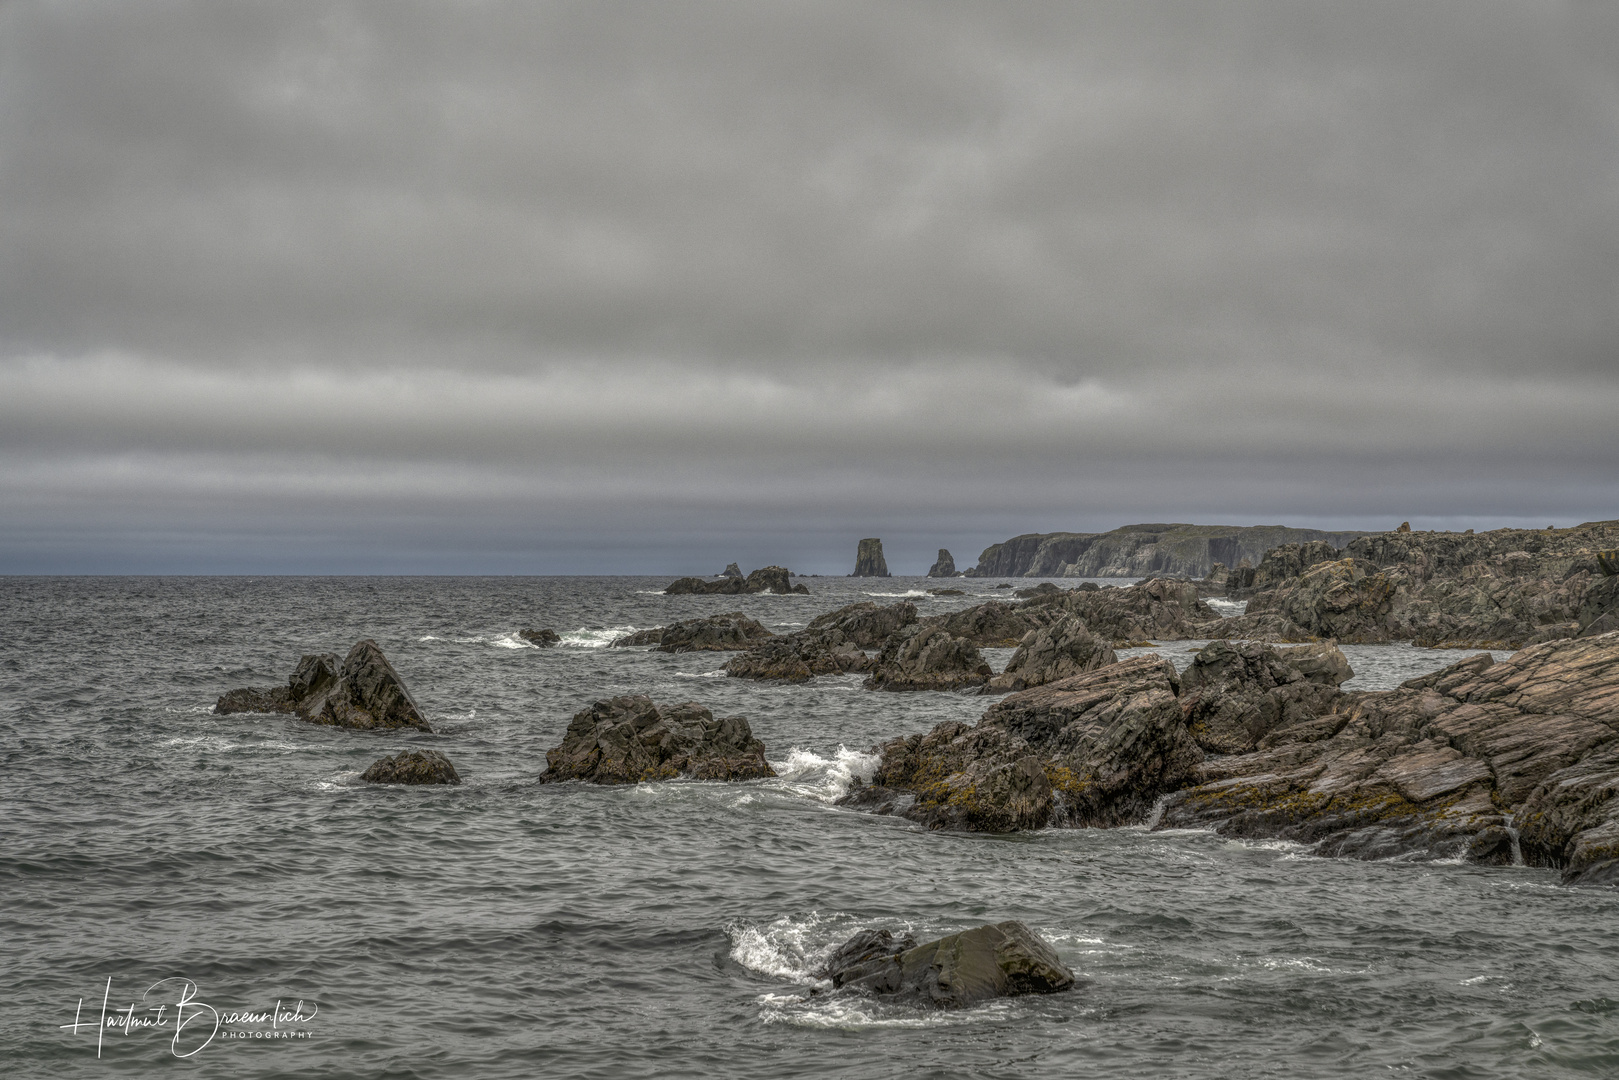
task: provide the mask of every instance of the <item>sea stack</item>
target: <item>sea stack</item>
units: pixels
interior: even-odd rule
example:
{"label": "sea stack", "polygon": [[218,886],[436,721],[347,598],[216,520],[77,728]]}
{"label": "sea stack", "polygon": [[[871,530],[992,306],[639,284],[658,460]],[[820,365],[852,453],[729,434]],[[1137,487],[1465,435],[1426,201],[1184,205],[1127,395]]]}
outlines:
{"label": "sea stack", "polygon": [[946,549],[939,549],[936,562],[929,570],[927,576],[931,578],[947,578],[957,576],[957,571],[951,553]]}
{"label": "sea stack", "polygon": [[890,577],[883,552],[881,538],[867,538],[859,541],[855,571],[849,576],[860,577]]}

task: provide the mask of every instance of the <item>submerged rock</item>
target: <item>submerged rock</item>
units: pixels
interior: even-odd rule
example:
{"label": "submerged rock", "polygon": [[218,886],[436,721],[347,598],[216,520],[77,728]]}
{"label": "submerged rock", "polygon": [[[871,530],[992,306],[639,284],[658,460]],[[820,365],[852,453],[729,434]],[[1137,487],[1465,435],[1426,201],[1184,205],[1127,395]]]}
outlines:
{"label": "submerged rock", "polygon": [[938,627],[916,624],[902,630],[889,638],[871,668],[871,672],[864,684],[867,689],[884,690],[948,690],[983,685],[993,672],[976,648],[964,638],[955,637]]}
{"label": "submerged rock", "polygon": [[758,622],[739,611],[681,621],[668,626],[633,633],[613,640],[609,647],[655,646],[657,652],[682,653],[696,651],[732,651],[748,649],[775,636]]}
{"label": "submerged rock", "polygon": [[705,594],[732,595],[765,593],[809,595],[808,587],[801,583],[795,585],[790,582],[791,572],[784,567],[770,566],[753,571],[746,578],[726,576],[716,581],[693,577],[677,579],[664,589],[665,595],[680,595]]}
{"label": "submerged rock", "polygon": [[1071,677],[1116,662],[1117,656],[1109,645],[1093,636],[1080,618],[1070,615],[1051,625],[1027,633],[1001,674],[996,675],[987,683],[984,691],[994,693],[1013,692]]}
{"label": "submerged rock", "polygon": [[926,590],[929,595],[936,596],[959,596],[966,595],[964,590],[953,588],[934,588]]}
{"label": "submerged rock", "polygon": [[457,785],[461,783],[460,777],[447,757],[437,750],[407,751],[394,756],[381,758],[366,769],[361,778],[364,782],[374,784],[396,784],[429,785],[442,784]]}
{"label": "submerged rock", "polygon": [[754,738],[747,720],[741,716],[716,719],[709,710],[695,703],[659,707],[643,695],[603,699],[574,715],[559,746],[547,752],[547,770],[540,777],[542,782],[582,780],[600,784],[632,783],[685,777],[706,780],[744,780],[776,775],[765,758],[763,743]]}
{"label": "submerged rock", "polygon": [[339,665],[335,654],[305,655],[284,687],[235,689],[219,697],[214,713],[264,712],[289,713],[312,723],[366,729],[391,729],[407,727],[430,732],[430,727],[398,675],[375,642],[368,639],[358,642]]}
{"label": "submerged rock", "polygon": [[883,553],[881,538],[867,538],[859,541],[855,571],[849,576],[858,577],[890,577]]}
{"label": "submerged rock", "polygon": [[948,550],[940,548],[938,553],[936,561],[929,569],[927,576],[931,578],[947,578],[957,576],[957,570],[951,554]]}
{"label": "submerged rock", "polygon": [[519,631],[518,636],[537,647],[552,647],[558,644],[561,637],[551,629],[524,629]]}
{"label": "submerged rock", "polygon": [[835,989],[863,992],[939,1009],[967,1008],[1001,997],[1069,990],[1075,982],[1072,972],[1061,962],[1054,949],[1019,920],[982,926],[898,951],[888,952],[887,932],[862,931],[833,954],[834,962],[848,956],[864,958],[841,967],[827,965]]}
{"label": "submerged rock", "polygon": [[834,949],[824,962],[814,972],[816,978],[834,980],[837,974],[855,966],[901,953],[916,947],[917,943],[911,934],[895,935],[887,929],[866,929],[858,932],[846,942]]}

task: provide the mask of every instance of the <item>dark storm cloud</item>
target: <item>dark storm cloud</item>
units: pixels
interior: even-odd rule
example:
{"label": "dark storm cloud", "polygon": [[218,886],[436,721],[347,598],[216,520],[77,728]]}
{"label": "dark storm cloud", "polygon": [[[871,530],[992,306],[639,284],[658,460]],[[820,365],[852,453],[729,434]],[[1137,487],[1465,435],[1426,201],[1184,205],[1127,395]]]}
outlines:
{"label": "dark storm cloud", "polygon": [[723,536],[759,535],[760,562],[797,543],[802,564],[878,530],[964,551],[1017,532],[1167,517],[1380,525],[1391,517],[1473,524],[1615,515],[1611,423],[1619,397],[1619,18],[1609,3],[1116,4],[182,4],[15,3],[0,9],[0,517],[0,562],[33,569],[65,545],[189,552],[277,535],[311,543],[328,566],[401,566],[505,568],[583,568],[609,534],[625,570],[700,558]]}

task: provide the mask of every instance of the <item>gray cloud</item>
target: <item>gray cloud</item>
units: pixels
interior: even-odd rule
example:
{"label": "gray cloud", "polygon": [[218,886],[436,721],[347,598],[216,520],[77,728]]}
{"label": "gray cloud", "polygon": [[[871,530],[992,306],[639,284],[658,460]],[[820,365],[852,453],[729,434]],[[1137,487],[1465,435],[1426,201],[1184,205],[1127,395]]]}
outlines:
{"label": "gray cloud", "polygon": [[1613,516],[1619,349],[1619,17],[1609,3],[1115,4],[189,4],[13,2],[0,15],[0,569],[698,569],[748,543],[761,560],[839,571],[855,536],[883,533],[922,569],[942,543],[963,557],[1014,532],[1172,518],[1379,526],[1401,519],[1473,526]]}

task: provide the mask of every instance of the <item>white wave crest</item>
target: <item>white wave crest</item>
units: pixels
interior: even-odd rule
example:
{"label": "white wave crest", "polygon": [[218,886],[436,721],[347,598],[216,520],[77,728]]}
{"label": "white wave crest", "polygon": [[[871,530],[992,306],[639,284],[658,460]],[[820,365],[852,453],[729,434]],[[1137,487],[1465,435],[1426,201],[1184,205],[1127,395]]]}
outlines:
{"label": "white wave crest", "polygon": [[1225,617],[1232,617],[1244,614],[1249,603],[1245,600],[1233,600],[1217,597],[1205,597],[1202,601],[1213,609],[1218,616]]}
{"label": "white wave crest", "polygon": [[490,639],[489,643],[497,647],[507,649],[525,649],[538,648],[534,644],[522,638],[515,633],[508,633]]}
{"label": "white wave crest", "polygon": [[769,762],[778,775],[773,783],[797,794],[829,803],[847,793],[857,776],[862,782],[870,782],[880,761],[879,755],[850,749],[840,744],[831,759],[799,747],[791,748],[785,761]]}
{"label": "white wave crest", "polygon": [[638,632],[641,628],[626,625],[606,628],[579,628],[574,630],[560,632],[558,645],[562,647],[583,648],[605,648],[620,637]]}
{"label": "white wave crest", "polygon": [[914,589],[903,592],[887,592],[869,591],[864,594],[873,597],[900,598],[907,598],[928,597],[930,594],[924,590],[916,590]]}
{"label": "white wave crest", "polygon": [[767,994],[760,997],[762,1022],[823,1030],[857,1030],[877,1028],[929,1028],[991,1021],[1008,1016],[1010,1009],[1007,1001],[996,1001],[970,1010],[921,1012],[863,997],[836,995],[809,997],[790,995]]}
{"label": "white wave crest", "polygon": [[696,679],[722,678],[727,676],[727,672],[722,668],[708,671],[695,673],[679,672],[674,673],[676,677]]}

